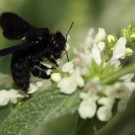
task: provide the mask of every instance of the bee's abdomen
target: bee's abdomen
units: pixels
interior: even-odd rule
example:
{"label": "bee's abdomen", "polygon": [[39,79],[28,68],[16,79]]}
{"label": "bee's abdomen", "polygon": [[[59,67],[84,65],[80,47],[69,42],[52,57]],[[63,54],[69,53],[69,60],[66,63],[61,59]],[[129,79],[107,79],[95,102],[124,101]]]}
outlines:
{"label": "bee's abdomen", "polygon": [[14,80],[17,87],[22,90],[26,93],[28,92],[29,84],[30,73],[29,70],[29,66],[27,57],[22,57],[22,55],[18,53],[14,53],[16,54],[13,54],[11,62],[11,69],[13,80]]}

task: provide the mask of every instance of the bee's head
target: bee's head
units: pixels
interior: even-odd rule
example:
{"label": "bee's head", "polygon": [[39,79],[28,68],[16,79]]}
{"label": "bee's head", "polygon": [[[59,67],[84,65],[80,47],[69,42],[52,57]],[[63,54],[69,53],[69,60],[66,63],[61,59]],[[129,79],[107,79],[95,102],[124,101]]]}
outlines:
{"label": "bee's head", "polygon": [[50,46],[53,52],[53,54],[55,58],[55,59],[59,59],[61,56],[61,55],[65,49],[66,47],[66,40],[62,33],[61,32],[57,32],[53,34],[52,33],[52,37]]}
{"label": "bee's head", "polygon": [[72,22],[70,27],[66,35],[66,36],[65,38],[61,32],[57,32],[53,34],[52,33],[51,46],[52,51],[53,49],[53,54],[55,58],[55,59],[59,59],[61,56],[61,55],[63,52],[64,50],[66,53],[67,59],[69,62],[68,54],[66,50],[66,44],[68,35],[73,25],[73,22]]}

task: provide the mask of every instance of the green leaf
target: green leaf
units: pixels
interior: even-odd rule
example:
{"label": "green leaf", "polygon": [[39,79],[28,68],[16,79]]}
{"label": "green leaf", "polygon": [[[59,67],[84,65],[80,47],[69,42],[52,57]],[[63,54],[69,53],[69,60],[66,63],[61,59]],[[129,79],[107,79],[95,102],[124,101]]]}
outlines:
{"label": "green leaf", "polygon": [[73,94],[68,96],[69,95],[60,94],[56,87],[54,86],[53,86],[48,89],[48,90],[37,93],[27,101],[21,106],[17,107],[9,116],[0,127],[0,135],[28,135],[36,128],[37,128],[43,124],[45,124],[50,121],[65,115],[71,113],[73,113],[77,108],[79,104],[80,100],[78,97],[79,92],[77,92]]}
{"label": "green leaf", "polygon": [[130,101],[129,100],[128,106],[125,112],[118,113],[104,128],[99,131],[96,135],[112,135],[110,134],[117,135],[135,135],[135,103],[134,105],[135,101],[135,92],[133,92],[133,94]]}
{"label": "green leaf", "polygon": [[87,120],[81,119],[78,115],[78,120],[76,128],[76,132],[75,135],[93,135],[106,124],[106,122],[102,122],[98,120],[96,116],[94,118],[90,119],[85,119]]}
{"label": "green leaf", "polygon": [[66,115],[62,117],[59,118],[47,123],[47,124],[41,126],[37,129],[32,132],[31,135],[75,135],[72,133],[74,133],[76,122],[76,116],[79,116],[76,114],[78,114],[77,110],[75,113]]}

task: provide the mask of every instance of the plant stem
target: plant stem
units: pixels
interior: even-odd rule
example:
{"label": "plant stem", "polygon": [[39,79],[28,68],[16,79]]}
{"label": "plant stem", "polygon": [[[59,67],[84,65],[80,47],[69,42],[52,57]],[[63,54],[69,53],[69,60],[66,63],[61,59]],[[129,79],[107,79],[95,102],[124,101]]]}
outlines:
{"label": "plant stem", "polygon": [[135,72],[135,64],[131,64],[127,66],[122,69],[121,69],[110,75],[106,77],[102,80],[102,83],[110,83],[117,80],[119,78],[123,76],[123,75],[127,75],[126,74]]}

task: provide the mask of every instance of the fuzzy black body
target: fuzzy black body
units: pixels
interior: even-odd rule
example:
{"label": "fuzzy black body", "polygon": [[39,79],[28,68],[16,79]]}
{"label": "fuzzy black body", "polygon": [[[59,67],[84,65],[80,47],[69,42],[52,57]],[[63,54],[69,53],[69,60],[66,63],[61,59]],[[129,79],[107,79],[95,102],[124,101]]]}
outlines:
{"label": "fuzzy black body", "polygon": [[0,18],[0,24],[3,30],[3,33],[6,38],[13,40],[18,39],[22,39],[22,44],[18,45],[8,48],[1,50],[0,51],[0,56],[6,55],[12,53],[13,53],[13,55],[11,61],[11,68],[12,76],[18,88],[22,89],[25,93],[27,93],[29,88],[29,81],[31,72],[34,76],[41,78],[46,79],[50,78],[50,75],[47,75],[46,70],[49,69],[49,68],[41,64],[41,61],[45,58],[49,61],[57,66],[58,66],[56,60],[60,58],[62,53],[65,49],[66,45],[66,40],[64,36],[63,36],[61,32],[51,33],[48,28],[36,28],[31,25],[15,14],[13,13],[3,13]]}

